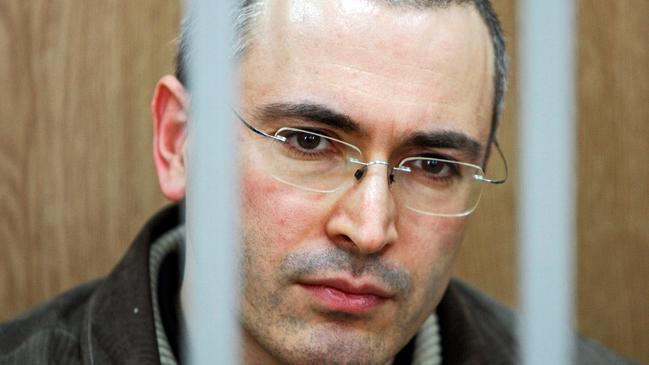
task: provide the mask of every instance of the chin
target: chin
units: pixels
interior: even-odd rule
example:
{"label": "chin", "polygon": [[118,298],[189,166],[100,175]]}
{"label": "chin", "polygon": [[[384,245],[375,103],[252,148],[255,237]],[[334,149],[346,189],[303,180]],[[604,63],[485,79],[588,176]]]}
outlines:
{"label": "chin", "polygon": [[302,318],[288,315],[277,321],[271,321],[261,318],[246,318],[245,314],[242,319],[246,363],[258,364],[289,364],[293,365],[310,364],[369,364],[388,364],[396,354],[407,342],[412,335],[397,327],[385,331],[374,331],[367,328],[358,328],[355,324],[344,319],[319,321],[306,321]]}
{"label": "chin", "polygon": [[389,345],[384,336],[380,334],[369,334],[330,323],[319,328],[315,328],[289,348],[285,347],[276,353],[282,363],[291,364],[329,364],[344,365],[349,364],[366,365],[388,364],[401,346]]}

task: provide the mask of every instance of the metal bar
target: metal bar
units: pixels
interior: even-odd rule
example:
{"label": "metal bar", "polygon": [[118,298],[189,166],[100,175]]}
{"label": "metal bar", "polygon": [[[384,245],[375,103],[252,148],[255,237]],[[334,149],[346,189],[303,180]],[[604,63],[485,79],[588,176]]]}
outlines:
{"label": "metal bar", "polygon": [[182,298],[186,329],[183,350],[188,364],[236,364],[239,360],[239,338],[237,317],[238,293],[237,285],[238,239],[237,217],[238,179],[231,109],[233,91],[231,55],[232,26],[229,17],[232,2],[224,0],[192,0],[187,3],[190,21],[189,64],[188,75],[191,98],[191,112],[188,139],[188,185],[186,207],[187,241]]}
{"label": "metal bar", "polygon": [[574,100],[574,2],[570,0],[525,0],[520,3],[519,14],[520,36],[520,88],[522,125],[520,131],[520,171],[519,239],[521,243],[519,266],[520,285],[519,289],[522,312],[520,331],[522,342],[522,363],[527,364],[567,364],[573,362],[574,340],[571,328],[573,309],[573,248],[575,244],[575,198],[574,175],[575,143]]}

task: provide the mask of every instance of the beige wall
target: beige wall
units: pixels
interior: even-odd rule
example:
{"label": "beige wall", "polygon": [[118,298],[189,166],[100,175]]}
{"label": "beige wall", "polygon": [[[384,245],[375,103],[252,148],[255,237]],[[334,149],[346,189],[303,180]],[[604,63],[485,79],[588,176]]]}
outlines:
{"label": "beige wall", "polygon": [[[144,220],[165,202],[159,195],[150,156],[151,149],[148,104],[157,77],[171,70],[179,10],[177,2],[111,0],[89,1],[3,0],[0,9],[0,188],[0,320],[8,319],[24,309],[88,279],[107,273],[119,258]],[[649,363],[649,226],[649,165],[649,79],[647,75],[649,34],[649,2],[643,0],[581,1],[579,8],[578,130],[579,134],[578,200],[577,325],[580,331],[637,360]],[[507,303],[516,303],[515,205],[516,201],[516,62],[512,56],[512,81],[500,138],[513,170],[509,185],[491,188],[473,218],[457,273]],[[515,0],[495,1],[513,52],[516,48]]]}
{"label": "beige wall", "polygon": [[108,272],[121,256],[141,224],[163,201],[157,190],[151,155],[151,132],[148,104],[157,78],[172,68],[174,47],[171,43],[177,31],[178,8],[173,0],[158,8],[160,1],[2,0],[0,4],[0,215],[0,318],[6,319],[23,309],[78,283]]}
{"label": "beige wall", "polygon": [[[581,0],[578,4],[578,69],[577,74],[578,160],[577,175],[578,231],[576,274],[576,325],[580,332],[596,339],[619,352],[644,363],[649,363],[649,165],[649,25],[646,17],[649,12],[649,2],[642,0],[603,1]],[[516,305],[516,258],[514,217],[516,198],[516,93],[517,65],[513,57],[513,70],[506,115],[500,135],[514,175],[508,186],[491,188],[481,205],[466,239],[457,275],[469,280],[505,302]],[[510,44],[510,52],[516,48],[515,1],[496,1]]]}

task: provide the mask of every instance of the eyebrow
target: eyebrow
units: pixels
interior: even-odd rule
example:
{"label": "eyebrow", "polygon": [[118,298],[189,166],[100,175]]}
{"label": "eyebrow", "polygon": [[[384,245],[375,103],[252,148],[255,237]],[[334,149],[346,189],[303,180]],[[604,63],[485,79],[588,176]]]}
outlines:
{"label": "eyebrow", "polygon": [[403,145],[417,147],[444,148],[458,150],[473,162],[477,161],[480,156],[483,147],[481,143],[463,133],[459,132],[443,130],[444,131],[420,132],[415,134],[407,138]]}
{"label": "eyebrow", "polygon": [[357,134],[363,134],[360,126],[348,116],[342,113],[337,112],[323,105],[312,103],[272,103],[259,108],[254,112],[259,118],[268,120],[284,118],[294,118],[312,122],[338,129],[345,132]]}

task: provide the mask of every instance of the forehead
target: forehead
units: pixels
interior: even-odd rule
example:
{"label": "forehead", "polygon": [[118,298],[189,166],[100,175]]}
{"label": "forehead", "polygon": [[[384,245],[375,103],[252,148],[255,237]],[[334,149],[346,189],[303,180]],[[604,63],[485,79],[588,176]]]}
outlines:
{"label": "forehead", "polygon": [[406,7],[388,7],[376,1],[360,0],[277,0],[266,2],[253,27],[252,45],[241,65],[244,107],[255,107],[262,104],[307,101],[324,105],[349,116],[369,130],[382,131],[386,137],[427,129],[439,129],[461,131],[478,140],[485,141],[489,131],[493,93],[493,58],[488,31],[476,10],[471,6],[451,6],[444,8],[414,9]]}

